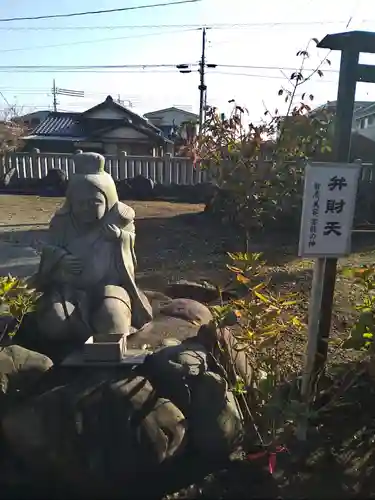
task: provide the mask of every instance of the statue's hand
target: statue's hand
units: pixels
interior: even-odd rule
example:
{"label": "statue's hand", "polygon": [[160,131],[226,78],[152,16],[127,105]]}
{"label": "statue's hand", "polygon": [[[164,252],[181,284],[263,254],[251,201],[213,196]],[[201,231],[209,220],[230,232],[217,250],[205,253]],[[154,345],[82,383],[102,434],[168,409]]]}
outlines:
{"label": "statue's hand", "polygon": [[105,224],[102,229],[104,237],[108,239],[109,240],[116,240],[120,238],[121,236],[121,231],[116,225],[112,224]]}
{"label": "statue's hand", "polygon": [[71,274],[80,274],[82,271],[83,267],[81,261],[76,257],[72,255],[66,255],[63,259],[61,264],[64,270]]}

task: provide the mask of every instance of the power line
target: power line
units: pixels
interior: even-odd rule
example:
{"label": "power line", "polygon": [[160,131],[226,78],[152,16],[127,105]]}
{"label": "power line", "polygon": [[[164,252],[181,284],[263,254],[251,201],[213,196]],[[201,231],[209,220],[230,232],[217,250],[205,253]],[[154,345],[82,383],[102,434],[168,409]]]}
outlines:
{"label": "power line", "polygon": [[[241,76],[254,78],[273,79],[282,80],[284,81],[288,79],[283,76],[273,75],[251,74],[247,73],[227,72],[216,71],[211,73],[207,73],[211,75],[213,74],[217,74],[229,76]],[[320,79],[315,81],[314,83],[336,83],[336,81],[332,80],[328,80],[324,78],[325,79]]]}
{"label": "power line", "polygon": [[0,51],[1,53],[10,52],[15,52],[33,50],[39,50],[49,48],[56,48],[66,46],[74,46],[78,45],[99,43],[111,41],[115,41],[128,39],[143,38],[153,36],[167,35],[175,33],[180,33],[192,31],[196,31],[195,27],[194,29],[178,30],[171,32],[166,33],[166,32],[149,33],[122,37],[113,37],[105,38],[94,40],[86,40],[74,42],[66,42],[58,44],[32,46],[16,48],[6,49],[1,49]]}
{"label": "power line", "polygon": [[190,3],[196,3],[202,0],[178,0],[180,1],[157,3],[158,4],[140,5],[131,7],[127,7],[110,9],[91,11],[78,12],[62,14],[47,15],[26,17],[0,18],[0,22],[13,22],[15,21],[51,19],[62,18],[67,18],[90,15],[94,15],[127,11],[154,8],[161,7],[165,7]]}
{"label": "power line", "polygon": [[[168,70],[166,71],[152,70],[154,71],[138,71],[140,70],[126,71],[127,70],[114,72],[109,70],[89,70],[82,73],[97,74],[110,74],[114,75],[123,74],[134,74],[138,75],[138,76],[142,74],[146,75],[155,74],[170,74],[178,75],[178,72]],[[205,74],[214,75],[239,76],[255,78],[272,79],[276,79],[285,81],[288,79],[284,76],[245,73],[232,72],[216,71],[209,71]],[[334,80],[320,79],[313,83],[333,83]],[[55,71],[48,70],[38,73],[53,73]],[[23,71],[7,71],[13,73],[26,73]],[[63,73],[78,73],[83,74],[79,71],[71,71]],[[101,95],[107,94],[109,93],[102,93]],[[41,93],[37,93],[39,94],[34,95],[41,95]],[[27,73],[33,73],[25,71]]]}
{"label": "power line", "polygon": [[[116,71],[116,72],[108,70],[91,70],[83,72],[84,73],[103,74],[135,74],[139,75],[142,74],[146,75],[153,74],[171,74],[178,75],[179,72],[168,70],[164,71],[156,70],[148,71],[132,70]],[[286,81],[287,77],[280,75],[270,75],[260,74],[218,71],[209,71],[205,74],[210,75],[241,76],[253,78],[274,79]],[[19,94],[32,95],[42,95],[51,92],[47,90],[45,92],[41,91],[37,92],[28,92],[20,91]],[[315,81],[314,83],[333,83],[336,81],[323,78]],[[107,95],[111,92],[101,92],[102,93],[90,93],[92,94],[85,93],[85,96],[94,95]],[[64,73],[81,73],[81,71],[67,71]],[[53,70],[47,70],[42,73],[53,73]],[[8,92],[17,93],[16,89],[12,90],[8,90]],[[24,71],[16,71],[13,73],[23,73]],[[119,92],[112,92],[114,95]],[[30,71],[25,71],[28,73],[33,73]],[[7,72],[13,72],[12,70]]]}
{"label": "power line", "polygon": [[[56,65],[34,65],[0,66],[0,68],[21,69],[57,69],[55,70],[64,69],[71,69],[75,70],[88,69],[120,69],[127,68],[131,69],[158,68],[177,68],[178,64],[172,64],[138,64],[116,65]],[[188,66],[198,66],[198,63],[192,63]]]}
{"label": "power line", "polygon": [[[37,73],[109,73],[113,74],[130,73],[140,74],[143,73],[147,74],[154,73],[179,73],[175,65],[170,66],[160,67],[147,66],[123,67],[91,67],[70,67],[68,66],[64,67],[42,66],[38,67],[26,66],[0,66],[0,72],[9,73],[30,73],[28,74]],[[193,70],[197,72],[197,68]]]}
{"label": "power line", "polygon": [[12,107],[11,106],[9,102],[6,98],[2,92],[0,92],[0,95],[7,105],[8,107]]}
{"label": "power line", "polygon": [[[119,73],[124,72],[145,73],[158,71],[163,73],[169,70],[178,70],[179,64],[126,64],[122,65],[71,65],[67,66],[57,65],[34,65],[0,66],[0,72],[71,72],[99,72],[108,72]],[[215,64],[213,68],[208,68],[215,72],[215,68],[242,69],[251,69],[273,71],[297,71],[297,67],[264,66],[248,65],[239,65]],[[199,69],[199,63],[187,63],[182,65],[187,67],[193,71]],[[327,68],[323,72],[334,73],[339,73],[339,69]],[[314,69],[305,68],[305,71],[314,71]]]}
{"label": "power line", "polygon": [[[43,31],[51,30],[55,31],[92,30],[143,29],[153,29],[200,28],[204,26],[211,29],[235,29],[273,26],[274,27],[291,27],[337,24],[343,24],[347,22],[346,20],[325,20],[323,21],[301,21],[289,22],[285,21],[281,22],[276,22],[272,21],[253,23],[223,23],[203,24],[176,24],[122,25],[108,25],[86,26],[8,26],[1,26],[0,30],[21,31]],[[360,22],[362,23],[374,23],[375,19],[367,19]]]}
{"label": "power line", "polygon": [[[250,69],[258,69],[275,70],[296,71],[298,69],[291,67],[267,66],[242,65],[240,65],[218,64],[217,66],[220,67],[229,68]],[[327,72],[339,73],[339,69],[326,68],[324,71]],[[314,69],[311,69],[305,68],[305,71],[314,71]]]}

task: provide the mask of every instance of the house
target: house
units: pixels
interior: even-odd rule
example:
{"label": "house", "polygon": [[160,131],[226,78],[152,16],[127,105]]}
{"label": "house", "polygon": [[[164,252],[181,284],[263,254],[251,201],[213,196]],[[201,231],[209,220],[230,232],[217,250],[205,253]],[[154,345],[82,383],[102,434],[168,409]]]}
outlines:
{"label": "house", "polygon": [[[352,125],[352,133],[356,132],[360,135],[375,142],[375,101],[356,101],[354,104],[353,120]],[[316,114],[323,110],[329,111],[334,113],[336,109],[337,101],[330,101],[325,104],[314,109],[312,113]]]}
{"label": "house", "polygon": [[375,102],[372,102],[356,111],[354,117],[352,130],[357,131],[361,135],[375,142]]}
{"label": "house", "polygon": [[185,124],[198,124],[199,117],[197,114],[175,107],[170,107],[168,108],[146,113],[144,116],[148,121],[163,131],[166,137],[173,139],[184,134],[183,128]]}
{"label": "house", "polygon": [[161,130],[124,106],[114,101],[112,97],[108,96],[105,101],[83,112],[51,112],[29,135],[24,137],[25,144],[24,150],[29,151],[37,147],[41,152],[72,153],[79,149],[86,151],[95,151],[102,154],[118,154],[121,150],[130,155],[156,156],[171,151],[173,147],[172,141],[165,137]]}
{"label": "house", "polygon": [[[375,162],[375,102],[361,101],[354,102],[354,108],[350,149],[350,162],[360,158],[363,162]],[[334,133],[334,122],[333,118],[336,110],[337,101],[330,101],[325,104],[314,109],[306,115],[289,116],[283,118],[284,125],[286,130],[290,129],[295,135],[308,136],[319,131],[314,132],[314,127],[311,129],[311,123],[314,118],[328,123],[328,135],[332,140]],[[316,151],[313,156],[313,161],[332,161],[332,152],[327,149],[323,149],[320,151]],[[270,157],[272,153],[272,147],[269,147],[266,156]]]}
{"label": "house", "polygon": [[31,130],[38,126],[50,113],[50,110],[40,110],[38,111],[32,112],[24,115],[18,116],[13,118],[12,121],[27,128]]}
{"label": "house", "polygon": [[[373,163],[375,160],[375,141],[368,138],[361,134],[357,131],[353,131],[351,136],[350,153],[349,161],[353,162],[358,159],[360,159],[364,162]],[[332,154],[328,152],[318,152],[314,157],[314,161],[332,161]]]}

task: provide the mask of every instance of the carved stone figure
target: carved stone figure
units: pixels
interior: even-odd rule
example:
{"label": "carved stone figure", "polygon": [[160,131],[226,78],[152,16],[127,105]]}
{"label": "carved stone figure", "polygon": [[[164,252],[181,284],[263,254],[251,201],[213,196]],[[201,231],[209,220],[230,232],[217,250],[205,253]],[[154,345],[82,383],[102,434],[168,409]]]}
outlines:
{"label": "carved stone figure", "polygon": [[116,334],[128,334],[152,320],[152,308],[146,297],[138,288],[135,281],[135,268],[137,263],[134,246],[135,238],[134,209],[119,201],[115,184],[111,176],[104,171],[104,157],[95,153],[82,153],[75,156],[76,172],[69,181],[64,205],[52,218],[48,233],[48,244],[43,248],[39,270],[36,277],[36,285],[44,293],[39,302],[37,317],[40,332],[50,338],[61,340],[70,338],[74,335],[86,338],[92,335],[98,339],[101,335]]}

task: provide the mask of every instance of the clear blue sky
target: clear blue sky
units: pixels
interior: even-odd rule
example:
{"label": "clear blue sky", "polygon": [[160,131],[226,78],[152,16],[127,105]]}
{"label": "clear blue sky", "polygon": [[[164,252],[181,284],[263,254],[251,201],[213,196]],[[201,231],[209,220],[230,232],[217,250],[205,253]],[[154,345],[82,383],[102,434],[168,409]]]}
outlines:
{"label": "clear blue sky", "polygon": [[[352,16],[350,29],[375,30],[375,3],[368,0],[341,0],[340,5],[332,0],[269,0],[255,4],[249,0],[203,0],[196,3],[135,11],[61,19],[0,23],[1,46],[0,51],[0,65],[72,65],[161,64],[197,63],[200,56],[201,32],[183,27],[164,29],[108,29],[112,26],[129,25],[244,23],[312,23],[303,25],[252,26],[245,29],[212,29],[208,33],[207,62],[222,65],[296,67],[298,61],[295,55],[298,49],[303,49],[312,37],[322,38],[326,33],[345,31],[345,25]],[[108,93],[131,101],[136,111],[144,112],[179,104],[196,112],[198,105],[198,73],[180,74],[174,70],[164,74],[154,72],[140,73],[10,73],[0,72],[0,89],[8,101],[23,106],[25,111],[46,108],[52,104],[51,89],[53,77],[59,87],[84,90],[86,94],[84,100],[61,96],[59,110],[85,110],[104,99]],[[262,115],[263,101],[269,108],[284,106],[276,94],[281,84],[286,84],[281,71],[258,68],[236,68],[219,67],[207,76],[208,102],[227,111],[227,100],[234,98],[249,109],[254,122]],[[1,0],[0,18],[43,15],[151,4],[162,0],[62,0],[55,2],[44,0]],[[318,103],[337,98],[337,73],[330,72],[320,82],[318,77],[312,79],[303,90],[313,93]],[[359,84],[357,95],[359,99],[375,99],[375,85]],[[313,49],[308,66],[313,68],[326,52]],[[43,30],[10,30],[10,28],[50,27],[57,29]],[[332,69],[339,69],[339,60],[337,54],[332,54]],[[92,29],[60,30],[63,27],[87,27]],[[375,63],[375,57],[367,56],[366,62]],[[97,29],[98,25],[107,29]]]}

